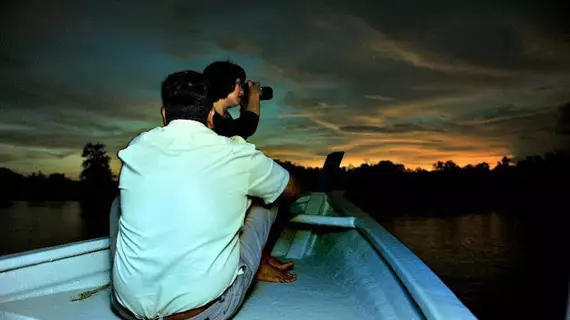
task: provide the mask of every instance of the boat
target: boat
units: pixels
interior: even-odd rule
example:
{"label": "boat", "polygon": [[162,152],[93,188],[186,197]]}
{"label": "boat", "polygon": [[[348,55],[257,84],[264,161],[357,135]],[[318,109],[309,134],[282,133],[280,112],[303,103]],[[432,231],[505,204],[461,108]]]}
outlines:
{"label": "boat", "polygon": [[[282,259],[296,260],[294,272],[299,277],[293,284],[257,282],[234,319],[242,320],[269,319],[407,319],[453,320],[476,319],[474,315],[425,263],[369,215],[348,200],[343,190],[325,190],[307,194],[298,199],[290,208],[287,220],[272,248],[272,255]],[[111,260],[108,237],[104,237],[4,256],[0,257],[0,320],[43,319],[120,319],[110,308],[110,280]],[[331,166],[339,166],[337,154],[326,159]]]}

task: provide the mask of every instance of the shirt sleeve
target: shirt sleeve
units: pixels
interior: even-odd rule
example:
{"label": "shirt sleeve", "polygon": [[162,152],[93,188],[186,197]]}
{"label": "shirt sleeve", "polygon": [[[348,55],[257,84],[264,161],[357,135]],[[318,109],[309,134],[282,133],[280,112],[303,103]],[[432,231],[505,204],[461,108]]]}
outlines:
{"label": "shirt sleeve", "polygon": [[248,178],[247,195],[260,198],[267,204],[274,202],[282,193],[288,184],[290,176],[289,172],[276,162],[255,148],[255,146],[249,143],[243,143],[240,148],[246,148],[247,156],[243,159],[248,162],[246,165],[248,169]]}
{"label": "shirt sleeve", "polygon": [[259,120],[259,116],[253,112],[245,110],[241,112],[239,118],[233,119],[230,114],[226,117],[222,116],[217,113],[214,116],[214,130],[217,134],[228,137],[239,135],[244,139],[246,139],[251,136],[255,133],[258,126]]}
{"label": "shirt sleeve", "polygon": [[236,131],[235,135],[238,135],[245,139],[251,136],[255,133],[258,126],[259,121],[259,117],[256,113],[246,110],[241,113],[239,118],[234,120],[235,129]]}

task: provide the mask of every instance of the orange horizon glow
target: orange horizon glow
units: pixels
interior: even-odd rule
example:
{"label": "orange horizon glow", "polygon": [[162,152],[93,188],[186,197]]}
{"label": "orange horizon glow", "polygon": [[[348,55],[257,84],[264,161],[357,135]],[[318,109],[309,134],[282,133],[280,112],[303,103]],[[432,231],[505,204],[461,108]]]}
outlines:
{"label": "orange horizon glow", "polygon": [[[412,162],[405,163],[405,162],[394,161],[393,159],[364,159],[360,156],[351,156],[346,154],[341,163],[341,167],[347,167],[352,166],[356,168],[366,163],[374,165],[382,161],[390,161],[396,164],[402,164],[407,169],[414,170],[418,168],[429,171],[433,171],[433,165],[439,161],[445,162],[451,160],[460,167],[464,167],[468,165],[476,165],[485,162],[492,168],[505,156],[512,159],[512,154],[508,154],[499,156],[465,156],[454,159],[435,159],[432,161],[414,163]],[[287,158],[273,157],[271,158],[284,162],[288,161],[294,164],[308,168],[322,168],[326,157],[312,159],[310,160],[288,160]]]}
{"label": "orange horizon glow", "polygon": [[[433,165],[439,161],[452,161],[459,166],[475,165],[485,162],[492,168],[505,156],[514,160],[512,152],[501,146],[491,147],[489,141],[450,135],[446,137],[445,145],[453,147],[469,147],[473,150],[455,151],[440,150],[429,146],[413,145],[422,141],[419,137],[374,137],[368,136],[354,137],[350,144],[344,141],[322,147],[308,148],[301,145],[260,145],[259,150],[273,159],[309,168],[322,168],[326,158],[326,154],[337,151],[344,151],[345,153],[340,167],[358,167],[366,163],[373,165],[381,161],[390,161],[396,164],[403,164],[406,169],[413,170],[420,168],[429,171],[433,171]],[[6,166],[15,171],[27,175],[41,171],[47,175],[54,173],[63,173],[69,178],[77,180],[82,169],[81,164],[83,160],[80,153],[76,153],[63,158],[49,158],[38,160],[19,161]],[[121,163],[117,156],[117,152],[111,149],[107,151],[111,158],[110,169],[118,177],[121,167]],[[423,135],[427,139],[441,139],[440,137],[433,135]]]}
{"label": "orange horizon glow", "polygon": [[[406,169],[414,170],[418,168],[429,171],[433,171],[433,164],[439,161],[446,161],[451,160],[459,166],[464,167],[468,165],[476,165],[484,162],[488,163],[491,169],[505,156],[512,159],[513,155],[509,153],[502,155],[491,155],[487,154],[471,155],[466,154],[454,157],[438,157],[434,155],[434,158],[419,162],[405,161],[399,161],[401,158],[396,155],[392,157],[380,157],[374,158],[363,155],[345,153],[340,166],[345,168],[351,166],[356,168],[366,163],[374,165],[381,161],[390,161],[396,164],[400,164],[404,165]],[[62,170],[64,166],[59,166],[59,170],[46,170],[38,165],[32,168],[15,166],[10,168],[16,172],[26,175],[41,172],[47,175],[55,173],[62,173],[69,178],[75,180],[79,180],[81,169],[80,155],[78,155],[66,159],[65,167],[70,166],[75,167],[75,170]],[[295,154],[291,153],[282,154],[277,152],[265,154],[271,158],[283,162],[289,162],[295,165],[307,168],[322,168],[324,164],[326,157],[313,155],[309,158],[303,160],[295,159]],[[113,157],[110,164],[112,173],[118,177],[121,167],[121,162],[115,157]]]}

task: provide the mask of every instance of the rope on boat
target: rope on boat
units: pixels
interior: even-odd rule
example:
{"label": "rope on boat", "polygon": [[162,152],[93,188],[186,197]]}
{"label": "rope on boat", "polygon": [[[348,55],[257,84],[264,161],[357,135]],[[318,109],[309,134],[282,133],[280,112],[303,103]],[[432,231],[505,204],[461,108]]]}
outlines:
{"label": "rope on boat", "polygon": [[108,282],[108,283],[104,285],[88,291],[83,292],[71,299],[73,300],[70,301],[77,301],[84,300],[99,292],[108,288],[111,286],[111,282]]}

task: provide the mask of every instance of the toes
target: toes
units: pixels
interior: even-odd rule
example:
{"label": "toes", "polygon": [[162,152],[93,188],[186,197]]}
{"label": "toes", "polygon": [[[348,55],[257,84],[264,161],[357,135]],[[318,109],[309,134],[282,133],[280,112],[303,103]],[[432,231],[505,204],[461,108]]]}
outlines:
{"label": "toes", "polygon": [[294,261],[288,261],[288,262],[281,264],[280,268],[283,270],[287,270],[292,269],[294,265]]}
{"label": "toes", "polygon": [[274,262],[270,262],[272,266],[280,270],[288,270],[292,269],[294,265],[294,261],[290,261],[283,263],[277,260],[272,261]]}
{"label": "toes", "polygon": [[284,283],[288,282],[288,279],[287,274],[283,273],[277,273],[277,277],[279,280],[279,282]]}
{"label": "toes", "polygon": [[285,279],[285,282],[289,283],[294,282],[297,278],[297,276],[293,274],[288,273],[284,273],[282,274],[284,279]]}

